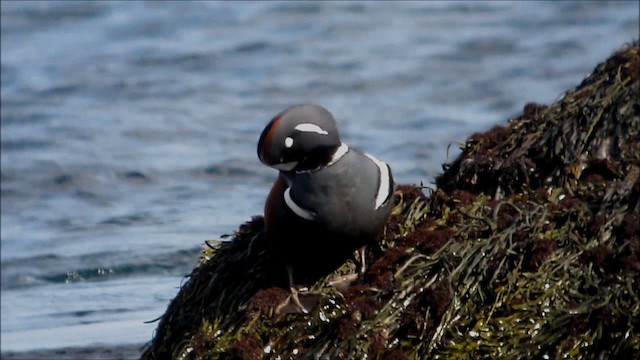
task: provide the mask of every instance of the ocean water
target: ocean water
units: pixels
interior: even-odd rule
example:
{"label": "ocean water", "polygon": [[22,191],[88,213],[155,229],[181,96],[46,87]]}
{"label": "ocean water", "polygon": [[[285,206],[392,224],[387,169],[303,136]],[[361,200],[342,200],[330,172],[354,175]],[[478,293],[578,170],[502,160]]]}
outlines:
{"label": "ocean water", "polygon": [[[399,183],[430,183],[466,136],[516,116],[527,102],[550,103],[581,82],[584,76],[613,51],[638,36],[638,1],[518,2],[141,2],[1,1],[1,349],[4,357],[20,351],[42,358],[62,357],[66,347],[89,348],[77,356],[135,357],[137,347],[150,340],[159,318],[194,265],[205,240],[222,238],[261,209],[276,172],[261,165],[256,155],[257,138],[271,117],[289,105],[311,102],[327,107],[337,119],[344,141],[389,162]],[[122,354],[105,351],[117,348],[129,349]]]}

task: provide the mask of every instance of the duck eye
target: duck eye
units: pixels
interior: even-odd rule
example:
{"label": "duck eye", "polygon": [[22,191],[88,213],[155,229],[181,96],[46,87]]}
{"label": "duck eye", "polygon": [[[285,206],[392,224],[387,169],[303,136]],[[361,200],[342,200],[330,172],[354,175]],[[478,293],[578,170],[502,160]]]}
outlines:
{"label": "duck eye", "polygon": [[285,140],[285,146],[286,148],[290,148],[292,147],[294,142],[293,138],[289,137],[286,137]]}

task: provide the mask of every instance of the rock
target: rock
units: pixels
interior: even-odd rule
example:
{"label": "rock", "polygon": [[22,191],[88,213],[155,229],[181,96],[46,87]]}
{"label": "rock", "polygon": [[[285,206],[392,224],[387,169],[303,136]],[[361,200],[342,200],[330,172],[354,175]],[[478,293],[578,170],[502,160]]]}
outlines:
{"label": "rock", "polygon": [[354,272],[354,264],[349,261],[311,286],[314,308],[307,314],[274,311],[288,295],[263,233],[263,218],[256,217],[236,231],[232,240],[203,249],[202,258],[161,319],[155,335],[141,357],[147,359],[365,358],[376,359],[476,358],[632,358],[640,349],[640,46],[637,41],[612,55],[578,86],[552,105],[526,104],[522,116],[468,139],[461,154],[437,179],[437,188],[426,197],[420,188],[410,185],[399,186],[397,201],[382,241],[367,253],[368,272],[355,281],[345,282],[338,291],[330,282]]}

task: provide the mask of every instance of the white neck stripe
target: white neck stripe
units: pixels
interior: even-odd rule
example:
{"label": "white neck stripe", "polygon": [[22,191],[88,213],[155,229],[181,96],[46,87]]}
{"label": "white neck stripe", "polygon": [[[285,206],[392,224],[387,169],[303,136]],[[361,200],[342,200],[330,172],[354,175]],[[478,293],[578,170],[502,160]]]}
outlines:
{"label": "white neck stripe", "polygon": [[365,157],[366,156],[375,163],[375,165],[379,168],[380,176],[379,188],[378,189],[375,200],[375,208],[376,210],[381,207],[389,195],[390,189],[390,172],[389,168],[385,162],[381,161],[369,154],[365,153]]}
{"label": "white neck stripe", "polygon": [[348,152],[349,148],[345,143],[341,143],[341,144],[335,152],[332,157],[330,161],[326,166],[329,166],[334,164],[339,160]]}
{"label": "white neck stripe", "polygon": [[326,164],[314,169],[304,170],[299,170],[295,172],[299,174],[313,172],[318,171],[325,168],[333,165],[341,159],[349,150],[349,148],[347,144],[341,143],[341,145],[336,150],[333,155],[329,162]]}

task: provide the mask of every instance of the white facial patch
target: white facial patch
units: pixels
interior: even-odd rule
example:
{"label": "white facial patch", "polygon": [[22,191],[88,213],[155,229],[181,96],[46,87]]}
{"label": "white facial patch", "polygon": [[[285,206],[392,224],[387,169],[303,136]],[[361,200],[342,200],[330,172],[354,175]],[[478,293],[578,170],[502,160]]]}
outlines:
{"label": "white facial patch", "polygon": [[297,162],[295,161],[291,161],[293,162],[281,163],[271,165],[272,167],[282,171],[290,171],[294,169],[297,165]]}
{"label": "white facial patch", "polygon": [[303,132],[312,132],[317,133],[323,135],[328,135],[328,132],[319,126],[315,124],[309,123],[301,123],[303,124],[296,125],[293,129]]}
{"label": "white facial patch", "polygon": [[290,148],[292,147],[294,142],[293,138],[289,137],[286,137],[285,140],[285,144],[286,148]]}
{"label": "white facial patch", "polygon": [[366,156],[375,163],[375,165],[379,168],[380,174],[380,178],[379,187],[376,195],[375,202],[375,209],[379,209],[390,194],[390,172],[389,168],[387,164],[370,155],[365,153]]}

